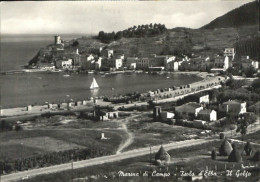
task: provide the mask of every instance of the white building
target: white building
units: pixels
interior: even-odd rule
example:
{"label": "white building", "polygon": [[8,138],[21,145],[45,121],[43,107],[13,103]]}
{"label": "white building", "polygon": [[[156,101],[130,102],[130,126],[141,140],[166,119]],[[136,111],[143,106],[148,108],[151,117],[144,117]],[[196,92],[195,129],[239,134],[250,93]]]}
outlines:
{"label": "white building", "polygon": [[242,102],[230,100],[231,101],[224,102],[224,103],[219,105],[219,111],[222,112],[227,113],[238,114],[242,114],[246,112],[246,102]]}
{"label": "white building", "polygon": [[241,59],[242,65],[241,65],[243,69],[247,69],[251,67],[253,67],[255,69],[259,69],[259,62],[257,61],[255,61],[251,59],[249,59],[249,56],[245,56],[247,57],[242,57]]}
{"label": "white building", "polygon": [[222,57],[224,56],[217,56],[216,58],[215,56],[214,67],[210,70],[212,71],[217,70],[221,71],[225,71],[230,67],[230,63],[231,64],[228,56]]}
{"label": "white building", "polygon": [[217,112],[214,110],[200,110],[198,113],[198,118],[202,120],[210,122],[208,121],[216,121],[217,119]]}
{"label": "white building", "polygon": [[126,61],[124,66],[128,68],[126,69],[135,70],[136,69],[137,61],[138,58],[136,57],[127,57]]}
{"label": "white building", "polygon": [[233,60],[235,56],[235,49],[233,48],[225,48],[223,55],[226,56],[233,58],[231,59]]}
{"label": "white building", "polygon": [[60,69],[58,68],[67,69],[71,69],[73,64],[73,63],[72,59],[67,59],[69,60],[60,60],[56,61],[56,68],[57,68]]}
{"label": "white building", "polygon": [[121,59],[108,59],[108,64],[110,68],[114,68],[118,69],[122,67],[123,65],[123,60]]}
{"label": "white building", "polygon": [[184,113],[187,114],[192,114],[196,116],[197,118],[197,116],[201,109],[202,111],[203,109],[203,108],[200,104],[192,102],[188,103],[187,103],[180,106],[177,106],[175,109],[176,112],[184,114]]}
{"label": "white building", "polygon": [[174,56],[170,57],[169,58],[164,60],[164,64],[165,70],[170,71],[178,71],[179,63],[175,61],[176,59],[176,57]]}
{"label": "white building", "polygon": [[107,58],[112,58],[114,54],[113,50],[107,49],[103,50],[101,50],[101,55]]}
{"label": "white building", "polygon": [[61,44],[61,37],[59,35],[55,35],[57,36],[54,36],[54,44]]}
{"label": "white building", "polygon": [[160,113],[160,116],[162,121],[166,121],[170,119],[173,119],[175,115],[174,113],[164,111]]}
{"label": "white building", "polygon": [[100,69],[102,65],[102,58],[100,56],[99,58],[95,63],[95,70],[100,70]]}
{"label": "white building", "polygon": [[204,103],[208,104],[209,102],[209,95],[205,95],[200,97],[199,98],[199,103]]}

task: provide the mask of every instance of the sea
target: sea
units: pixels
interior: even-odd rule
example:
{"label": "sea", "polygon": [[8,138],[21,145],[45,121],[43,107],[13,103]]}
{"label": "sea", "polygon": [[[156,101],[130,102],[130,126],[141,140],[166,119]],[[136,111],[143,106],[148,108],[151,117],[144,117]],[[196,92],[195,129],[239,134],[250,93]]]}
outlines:
{"label": "sea", "polygon": [[[161,88],[165,88],[187,84],[201,80],[201,78],[193,75],[179,74],[163,74],[131,73],[109,74],[98,74],[72,73],[68,76],[63,72],[56,73],[38,72],[32,73],[0,74],[0,106],[3,108],[22,107],[30,104],[35,105],[47,103],[56,103],[79,100],[89,98],[95,96],[105,96],[122,95],[127,93],[140,92],[142,93],[151,90],[155,90]],[[36,55],[40,48],[42,48],[54,42],[54,35],[47,34],[41,35],[1,35],[0,54],[0,72],[12,71],[13,70],[22,70],[24,65],[27,65],[30,60]],[[86,35],[72,35],[67,34],[60,36],[65,40],[69,40],[81,37]],[[94,76],[100,88],[94,91],[89,88]]]}

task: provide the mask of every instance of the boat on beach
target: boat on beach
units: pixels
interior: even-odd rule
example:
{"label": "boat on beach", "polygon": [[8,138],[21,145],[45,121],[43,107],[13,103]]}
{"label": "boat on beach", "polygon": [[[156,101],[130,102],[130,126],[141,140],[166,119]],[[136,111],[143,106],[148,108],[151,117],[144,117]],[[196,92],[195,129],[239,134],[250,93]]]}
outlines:
{"label": "boat on beach", "polygon": [[94,77],[93,76],[93,80],[90,87],[91,90],[98,89],[99,89],[99,86],[96,81]]}

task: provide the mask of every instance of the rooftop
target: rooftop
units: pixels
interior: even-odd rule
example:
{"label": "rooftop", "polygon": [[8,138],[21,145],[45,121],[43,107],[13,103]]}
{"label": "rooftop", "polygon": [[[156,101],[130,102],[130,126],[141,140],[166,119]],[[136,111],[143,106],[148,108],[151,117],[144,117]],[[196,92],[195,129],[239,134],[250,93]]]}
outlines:
{"label": "rooftop", "polygon": [[223,103],[224,104],[239,104],[244,103],[236,100],[231,100]]}
{"label": "rooftop", "polygon": [[176,107],[176,111],[183,112],[194,112],[194,110],[200,107],[201,107],[201,105],[197,103],[193,102],[189,102],[191,103],[184,104],[180,106]]}
{"label": "rooftop", "polygon": [[206,109],[207,110],[200,110],[198,114],[207,115],[208,115],[214,110],[210,110]]}

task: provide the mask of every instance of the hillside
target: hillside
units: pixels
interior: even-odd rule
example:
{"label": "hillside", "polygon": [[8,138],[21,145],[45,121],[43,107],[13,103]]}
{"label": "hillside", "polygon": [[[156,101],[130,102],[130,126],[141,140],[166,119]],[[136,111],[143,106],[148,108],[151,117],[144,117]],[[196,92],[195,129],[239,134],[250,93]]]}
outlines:
{"label": "hillside", "polygon": [[[231,11],[199,29],[192,29],[181,27],[170,29],[165,29],[159,31],[158,27],[165,26],[160,24],[148,25],[140,25],[115,33],[103,33],[108,36],[113,35],[111,39],[105,40],[106,36],[102,38],[102,30],[96,37],[86,37],[78,38],[76,47],[72,45],[73,41],[71,41],[69,46],[67,49],[73,48],[74,49],[78,48],[80,53],[91,53],[98,54],[100,47],[105,47],[114,50],[115,55],[123,54],[127,57],[131,57],[135,56],[142,57],[148,57],[153,54],[162,55],[174,55],[181,56],[182,54],[189,55],[192,53],[199,54],[204,54],[210,56],[217,53],[222,53],[225,47],[235,47],[236,49],[237,56],[244,55],[248,55],[254,59],[259,59],[259,12],[259,1],[254,1]],[[37,56],[33,59],[36,63],[39,57]],[[122,35],[116,38],[117,33],[118,34]]]}
{"label": "hillside", "polygon": [[225,28],[231,27],[236,28],[240,28],[238,27],[244,26],[259,25],[259,1],[254,1],[250,3],[248,3],[246,4],[229,12],[224,15],[219,17],[212,21],[208,24],[200,28],[204,29]]}
{"label": "hillside", "polygon": [[123,38],[117,41],[108,44],[108,47],[115,50],[115,52],[121,53],[125,53],[126,56],[148,56],[152,54],[173,54],[175,55],[181,52],[188,54],[192,52],[195,53],[210,54],[214,52],[220,52],[226,47],[233,47],[236,43],[243,42],[250,40],[254,40],[258,35],[258,30],[256,26],[246,26],[248,27],[236,28],[222,28],[213,30],[209,29],[197,29],[177,28],[168,30],[168,32],[158,36],[141,38]]}

